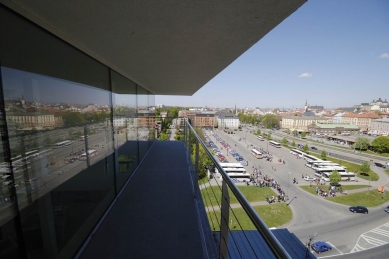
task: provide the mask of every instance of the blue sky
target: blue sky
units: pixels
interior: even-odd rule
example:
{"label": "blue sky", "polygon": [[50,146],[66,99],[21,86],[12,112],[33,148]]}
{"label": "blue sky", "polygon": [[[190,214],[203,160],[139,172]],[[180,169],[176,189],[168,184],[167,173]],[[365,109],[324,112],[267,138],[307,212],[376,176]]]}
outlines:
{"label": "blue sky", "polygon": [[302,108],[306,99],[310,105],[322,105],[326,108],[348,107],[363,102],[369,102],[380,97],[389,101],[389,1],[385,0],[310,0],[270,32],[255,45],[224,70],[205,85],[192,96],[156,96],[155,100],[156,104],[187,106],[230,107],[236,106],[240,108],[249,107],[272,108]]}

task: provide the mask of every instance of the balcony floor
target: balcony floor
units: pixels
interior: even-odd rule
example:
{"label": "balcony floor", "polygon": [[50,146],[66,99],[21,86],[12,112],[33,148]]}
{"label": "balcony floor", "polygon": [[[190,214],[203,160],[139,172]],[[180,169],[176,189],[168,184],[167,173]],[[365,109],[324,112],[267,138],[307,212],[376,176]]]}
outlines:
{"label": "balcony floor", "polygon": [[194,199],[192,182],[190,176],[183,142],[179,141],[163,142],[157,140],[114,205],[81,255],[81,259],[93,258],[204,258],[203,249],[197,215],[196,204]]}

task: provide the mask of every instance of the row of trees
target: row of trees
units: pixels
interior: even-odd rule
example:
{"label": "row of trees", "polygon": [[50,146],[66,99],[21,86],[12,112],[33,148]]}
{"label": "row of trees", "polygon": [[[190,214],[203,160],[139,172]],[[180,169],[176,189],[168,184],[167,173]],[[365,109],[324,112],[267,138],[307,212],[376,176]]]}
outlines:
{"label": "row of trees", "polygon": [[370,144],[370,140],[366,137],[357,137],[353,147],[356,149],[361,150],[366,150],[371,146],[373,150],[374,151],[380,153],[389,153],[389,138],[384,136],[376,137]]}
{"label": "row of trees", "polygon": [[247,114],[239,113],[238,116],[241,123],[250,124],[256,125],[259,124],[263,125],[265,128],[269,128],[279,127],[280,125],[280,118],[278,115],[272,114],[267,114],[263,116],[259,116],[254,114]]}

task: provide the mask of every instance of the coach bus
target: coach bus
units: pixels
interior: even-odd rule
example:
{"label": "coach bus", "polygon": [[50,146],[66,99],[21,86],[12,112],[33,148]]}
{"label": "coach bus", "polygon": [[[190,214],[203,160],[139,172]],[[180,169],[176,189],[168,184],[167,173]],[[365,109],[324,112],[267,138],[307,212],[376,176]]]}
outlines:
{"label": "coach bus", "polygon": [[281,146],[281,144],[277,142],[273,141],[269,141],[269,145],[273,146],[277,148],[280,148]]}
{"label": "coach bus", "polygon": [[255,149],[251,149],[251,154],[258,159],[261,159],[263,157],[261,152],[254,148]]}
{"label": "coach bus", "polygon": [[[338,173],[341,175],[341,181],[355,181],[355,177],[356,177],[354,173],[346,172],[342,172]],[[331,173],[327,172],[325,172],[324,174],[323,172],[322,179],[323,179],[328,182],[330,181],[330,176],[332,172]]]}
{"label": "coach bus", "polygon": [[323,176],[324,173],[331,173],[335,170],[339,172],[340,173],[346,173],[346,169],[342,168],[344,167],[334,166],[324,166],[326,167],[321,167],[313,169],[315,171],[315,175],[319,177]]}
{"label": "coach bus", "polygon": [[74,143],[72,142],[74,141],[68,140],[60,142],[59,142],[53,145],[54,148],[57,149],[63,147],[69,146]]}
{"label": "coach bus", "polygon": [[[250,175],[240,163],[220,163],[220,165],[228,176],[233,180],[236,181],[244,182],[246,181],[250,181]],[[216,167],[215,171],[218,177],[222,180],[222,176],[219,172],[217,168]]]}
{"label": "coach bus", "polygon": [[322,160],[314,156],[304,153],[303,156],[303,157],[307,162],[314,161],[322,161]]}
{"label": "coach bus", "polygon": [[261,141],[264,141],[264,138],[261,136],[257,136],[257,139]]}
{"label": "coach bus", "polygon": [[297,149],[293,148],[293,150],[292,148],[290,152],[293,156],[294,155],[301,157],[301,158],[305,156],[303,155],[305,155],[307,154]]}
{"label": "coach bus", "polygon": [[89,156],[89,158],[93,157],[97,155],[97,151],[93,149],[89,150],[88,151],[81,154],[79,158],[79,160],[87,160],[87,156]]}

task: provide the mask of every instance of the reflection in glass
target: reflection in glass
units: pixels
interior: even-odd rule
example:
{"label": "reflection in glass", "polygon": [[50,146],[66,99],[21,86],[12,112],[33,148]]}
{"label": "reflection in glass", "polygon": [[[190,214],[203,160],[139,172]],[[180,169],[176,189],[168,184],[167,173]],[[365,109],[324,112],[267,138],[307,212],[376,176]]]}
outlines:
{"label": "reflection in glass", "polygon": [[8,127],[10,157],[8,163],[3,157],[1,162],[2,170],[12,177],[5,177],[8,188],[1,188],[2,195],[6,197],[6,203],[0,203],[2,211],[0,215],[2,221],[12,216],[12,190],[16,191],[18,206],[22,216],[21,225],[28,255],[32,258],[55,257],[60,253],[67,257],[72,257],[96,223],[115,196],[113,142],[110,118],[111,102],[111,95],[108,91],[64,80],[8,68],[1,67],[5,117]]}
{"label": "reflection in glass", "polygon": [[117,178],[116,176],[117,184],[117,190],[119,191],[132,173],[138,164],[138,146],[137,123],[136,114],[137,110],[136,87],[135,83],[125,78],[116,72],[112,72],[111,76],[112,84],[112,92],[122,92],[121,89],[125,89],[126,94],[114,94],[113,97],[114,102],[113,105],[113,120],[115,141],[117,149]]}

